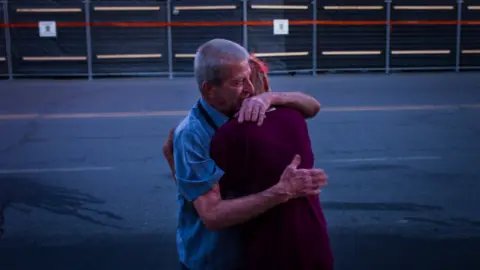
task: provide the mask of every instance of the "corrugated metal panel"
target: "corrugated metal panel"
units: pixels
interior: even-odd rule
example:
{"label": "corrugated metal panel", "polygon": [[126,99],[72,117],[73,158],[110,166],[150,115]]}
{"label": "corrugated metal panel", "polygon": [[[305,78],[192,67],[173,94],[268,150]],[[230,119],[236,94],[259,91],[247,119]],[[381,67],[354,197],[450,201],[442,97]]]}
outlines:
{"label": "corrugated metal panel", "polygon": [[[194,24],[186,24],[178,26],[172,26],[173,71],[178,73],[189,72],[193,72],[193,56],[200,45],[209,40],[215,38],[225,38],[236,42],[242,45],[243,35],[241,22],[242,20],[242,1],[207,1],[202,1],[190,0],[188,1],[173,1],[172,6],[172,23],[185,22]],[[212,25],[198,26],[195,22],[235,22],[238,24],[233,26],[226,25],[224,26]]]}
{"label": "corrugated metal panel", "polygon": [[385,3],[381,0],[355,0],[345,1],[323,0],[317,2],[317,17],[320,22],[317,26],[317,42],[318,46],[317,57],[317,69],[343,69],[372,68],[381,69],[385,68],[386,28],[385,22],[386,16]]}
{"label": "corrugated metal panel", "polygon": [[[73,74],[86,73],[87,69],[85,35],[85,28],[76,26],[61,26],[63,23],[84,21],[83,4],[80,3],[74,4],[69,3],[63,4],[56,3],[52,4],[16,4],[10,3],[9,8],[10,23],[19,23],[27,27],[16,26],[11,29],[12,45],[12,57],[14,73],[31,75],[42,74]],[[37,25],[39,21],[56,21],[57,25],[57,38],[40,38]]]}
{"label": "corrugated metal panel", "polygon": [[[272,71],[289,70],[305,70],[312,69],[312,50],[313,28],[311,22],[313,18],[313,13],[311,1],[265,1],[251,0],[248,5],[248,18],[253,24],[248,26],[248,49],[253,52],[265,56],[260,58],[266,62]],[[288,35],[274,35],[273,31],[274,27],[271,22],[275,19],[284,19],[289,20]],[[306,21],[305,24],[296,25],[289,22],[292,21]],[[254,25],[258,21],[265,22],[270,22],[270,24],[264,25]]]}
{"label": "corrugated metal panel", "polygon": [[[0,28],[0,76],[4,76],[7,75],[8,71],[7,64],[6,47],[5,32],[5,28],[1,27]],[[4,18],[3,13],[4,15],[3,7],[3,3],[0,2],[0,24],[4,24]]]}
{"label": "corrugated metal panel", "polygon": [[[85,14],[83,8],[83,3],[67,3],[19,4],[15,2],[9,4],[9,15],[10,23],[19,23],[27,26],[26,27],[16,26],[11,29],[13,71],[17,74],[26,74],[30,75],[45,74],[87,74],[87,67],[85,33],[85,27],[66,25],[61,25],[70,22],[83,22]],[[40,37],[38,27],[35,27],[39,21],[55,21],[57,24],[57,37]]]}
{"label": "corrugated metal panel", "polygon": [[[460,60],[461,66],[472,67],[480,67],[480,24],[474,25],[467,25],[463,24],[461,31],[461,48],[462,52]],[[462,17],[464,21],[480,21],[480,0],[472,1],[465,0],[463,4]]]}
{"label": "corrugated metal panel", "polygon": [[48,7],[48,8],[52,7],[52,3],[57,5],[57,7],[65,5],[74,4],[83,4],[83,0],[47,0],[49,1],[43,0],[8,0],[10,4],[16,4],[27,5],[27,6],[40,8],[41,7]]}
{"label": "corrugated metal panel", "polygon": [[[457,19],[457,12],[456,1],[452,0],[423,1],[415,0],[404,0],[402,1],[395,1],[392,5],[392,18],[393,24],[392,28],[391,59],[391,67],[396,68],[439,67],[454,67],[456,63],[456,33],[457,27],[455,23]],[[406,21],[408,22],[400,26],[396,21]],[[445,21],[449,22],[448,24],[434,23],[440,21]],[[432,25],[426,25],[426,23],[431,21]]]}
{"label": "corrugated metal panel", "polygon": [[[264,0],[251,0],[247,2],[247,13],[243,14],[244,0],[226,0],[172,0],[171,10],[167,10],[166,0],[144,0],[140,1],[122,0],[92,0],[89,11],[92,25],[91,35],[93,74],[124,74],[167,73],[169,69],[169,58],[173,59],[172,67],[176,74],[193,72],[193,56],[199,45],[213,38],[226,38],[244,45],[243,30],[247,29],[248,49],[264,59],[273,71],[311,70],[315,63],[318,69],[323,70],[368,68],[373,69],[384,69],[387,55],[392,68],[455,67],[457,52],[457,0],[422,1],[418,0],[394,0],[392,4],[391,51],[386,53],[386,5],[384,0]],[[61,0],[51,1],[29,0],[16,0],[9,3],[9,16],[11,25],[13,73],[26,75],[49,74],[53,75],[82,74],[88,73],[86,17],[84,0]],[[460,58],[461,66],[480,66],[480,0],[464,0],[462,7],[462,17]],[[56,21],[58,25],[58,38],[39,38],[38,21]],[[273,35],[273,19],[289,19],[289,35]],[[0,74],[7,73],[4,27],[0,31]],[[172,21],[172,53],[168,51],[167,18],[170,14]],[[313,41],[314,22],[317,30],[317,39]],[[314,3],[317,7],[316,22],[313,14]],[[245,14],[248,26],[241,25]],[[0,6],[0,20],[4,20]],[[467,24],[473,21],[477,24]]]}
{"label": "corrugated metal panel", "polygon": [[[144,72],[153,73],[168,72],[168,60],[167,27],[163,25],[166,21],[166,17],[167,7],[165,1],[144,1],[140,2],[124,1],[120,2],[102,1],[92,1],[90,7],[92,27],[91,31],[92,39],[92,52],[93,72],[97,74],[110,73],[140,73]],[[123,26],[119,23],[138,23],[135,25]]]}

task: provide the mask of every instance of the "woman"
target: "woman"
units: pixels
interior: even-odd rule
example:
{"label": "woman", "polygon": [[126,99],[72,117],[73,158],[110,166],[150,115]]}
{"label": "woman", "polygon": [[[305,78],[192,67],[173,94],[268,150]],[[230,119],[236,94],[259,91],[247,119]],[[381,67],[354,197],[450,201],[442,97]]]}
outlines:
{"label": "woman", "polygon": [[[268,118],[261,126],[244,124],[237,121],[230,121],[221,126],[212,139],[210,152],[211,157],[225,173],[220,182],[220,188],[224,196],[233,198],[242,197],[261,192],[278,183],[285,167],[290,163],[293,156],[301,155],[300,169],[312,169],[314,165],[314,157],[307,125],[305,118],[299,111],[288,107],[276,106],[267,111]],[[236,226],[240,234],[242,250],[242,259],[239,263],[240,270],[264,270],[268,269],[285,270],[332,270],[334,261],[327,228],[327,224],[318,195],[297,198],[278,205],[262,214]],[[263,63],[253,57],[250,62],[252,69],[251,79],[257,95],[270,90],[267,74],[267,69]]]}

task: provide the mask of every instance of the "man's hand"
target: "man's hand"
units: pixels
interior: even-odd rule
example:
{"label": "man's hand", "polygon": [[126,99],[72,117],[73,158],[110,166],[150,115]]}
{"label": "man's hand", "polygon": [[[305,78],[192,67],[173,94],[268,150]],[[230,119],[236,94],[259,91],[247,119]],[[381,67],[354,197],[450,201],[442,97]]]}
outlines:
{"label": "man's hand", "polygon": [[266,116],[266,111],[270,108],[272,99],[272,95],[269,93],[263,93],[256,96],[245,99],[238,113],[237,112],[239,124],[245,121],[257,122],[258,126],[261,126]]}
{"label": "man's hand", "polygon": [[218,183],[213,186],[211,190],[195,199],[193,202],[194,206],[203,222],[208,229],[213,230],[230,227],[247,221],[278,205],[286,202],[291,199],[318,194],[319,188],[326,185],[327,176],[322,170],[314,169],[298,169],[301,160],[299,155],[296,155],[292,162],[284,171],[279,182],[274,186],[262,192],[242,197],[229,200],[222,199],[220,187]]}
{"label": "man's hand", "polygon": [[319,169],[298,169],[298,167],[301,162],[301,157],[296,154],[290,165],[287,166],[282,175],[278,184],[273,187],[272,188],[277,192],[285,195],[285,201],[295,198],[306,196],[314,195],[318,195],[320,191],[320,188],[326,186],[328,177],[323,170]]}

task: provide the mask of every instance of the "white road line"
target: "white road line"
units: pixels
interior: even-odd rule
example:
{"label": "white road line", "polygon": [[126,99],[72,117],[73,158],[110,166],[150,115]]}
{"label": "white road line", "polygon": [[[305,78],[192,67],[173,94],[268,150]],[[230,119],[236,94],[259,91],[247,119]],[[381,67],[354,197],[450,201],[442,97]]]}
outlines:
{"label": "white road line", "polygon": [[0,170],[0,175],[11,174],[30,174],[51,173],[66,173],[77,172],[98,171],[105,171],[112,170],[115,168],[111,167],[74,167],[70,168],[38,168],[18,169],[4,170]]}
{"label": "white road line", "polygon": [[366,158],[360,158],[338,159],[333,159],[319,160],[319,162],[340,163],[353,163],[372,162],[382,162],[401,161],[405,161],[426,160],[438,160],[442,159],[441,157],[437,156],[408,156],[406,157],[388,157]]}
{"label": "white road line", "polygon": [[[106,118],[119,118],[142,117],[155,117],[178,116],[184,116],[188,114],[188,111],[184,110],[179,110],[175,111],[149,111],[115,112],[69,113],[43,114],[34,113],[28,114],[0,114],[0,120],[52,119],[83,119]],[[480,109],[480,104],[461,104],[459,105],[413,105],[391,106],[335,106],[322,108],[321,112],[327,112],[336,113],[343,112],[347,113],[352,112],[376,112],[381,111],[385,112],[406,111],[435,111],[461,109]]]}

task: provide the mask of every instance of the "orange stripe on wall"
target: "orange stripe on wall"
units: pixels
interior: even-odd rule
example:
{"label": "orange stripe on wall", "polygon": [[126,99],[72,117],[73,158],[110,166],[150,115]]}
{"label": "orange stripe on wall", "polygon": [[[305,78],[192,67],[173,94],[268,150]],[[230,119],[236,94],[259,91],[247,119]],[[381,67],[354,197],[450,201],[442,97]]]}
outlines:
{"label": "orange stripe on wall", "polygon": [[[92,27],[142,27],[146,28],[161,27],[204,27],[227,26],[241,26],[245,25],[250,26],[273,26],[273,20],[269,20],[267,21],[253,21],[243,22],[239,21],[197,22],[173,22],[169,23],[163,22],[93,22],[89,24],[85,22],[57,22],[57,27],[85,27],[88,25]],[[416,21],[412,20],[398,21],[386,21],[382,20],[374,21],[348,21],[326,20],[296,20],[294,21],[289,21],[289,25],[335,25],[339,26],[346,25],[367,26],[372,25],[453,25],[459,23],[455,20],[433,21]],[[0,24],[0,28],[37,28],[39,23],[11,23],[9,24]],[[458,22],[462,25],[480,25],[480,21],[468,20]]]}

